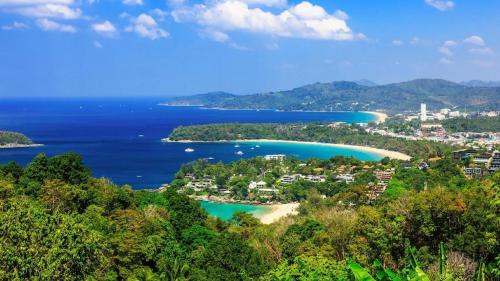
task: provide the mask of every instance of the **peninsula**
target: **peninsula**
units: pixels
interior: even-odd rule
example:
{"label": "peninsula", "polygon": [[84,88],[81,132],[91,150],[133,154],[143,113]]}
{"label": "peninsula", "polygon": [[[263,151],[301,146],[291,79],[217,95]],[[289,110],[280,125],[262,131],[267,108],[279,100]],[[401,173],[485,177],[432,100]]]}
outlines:
{"label": "peninsula", "polygon": [[30,147],[41,146],[40,144],[36,144],[30,139],[22,133],[6,131],[0,131],[0,149],[5,148],[3,149],[10,148],[19,148]]}

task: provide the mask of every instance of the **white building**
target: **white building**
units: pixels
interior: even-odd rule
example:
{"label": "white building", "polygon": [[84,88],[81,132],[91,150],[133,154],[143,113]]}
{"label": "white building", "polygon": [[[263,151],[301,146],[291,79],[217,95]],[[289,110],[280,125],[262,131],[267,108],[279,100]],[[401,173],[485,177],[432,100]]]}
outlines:
{"label": "white building", "polygon": [[354,181],[354,175],[350,174],[340,174],[336,176],[337,181],[338,180],[342,180],[346,182],[346,183],[350,183]]}
{"label": "white building", "polygon": [[251,181],[248,187],[251,191],[252,190],[256,188],[261,189],[261,188],[265,188],[267,185],[267,183],[263,181],[259,181],[259,182],[252,181],[252,183]]}
{"label": "white building", "polygon": [[283,161],[286,157],[286,155],[282,154],[277,154],[275,155],[268,155],[264,156],[264,159],[269,161],[270,160],[276,160]]}
{"label": "white building", "polygon": [[427,114],[426,105],[425,103],[421,103],[420,108],[420,120],[423,122],[427,121]]}

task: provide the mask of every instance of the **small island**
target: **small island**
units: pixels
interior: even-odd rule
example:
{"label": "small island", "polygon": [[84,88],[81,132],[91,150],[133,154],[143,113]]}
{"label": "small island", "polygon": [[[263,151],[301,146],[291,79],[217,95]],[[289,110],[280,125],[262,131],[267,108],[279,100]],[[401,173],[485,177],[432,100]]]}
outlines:
{"label": "small island", "polygon": [[36,144],[29,138],[25,135],[21,133],[16,132],[4,131],[0,131],[0,149],[5,148],[3,149],[10,148],[19,148],[32,147],[41,146],[41,144]]}

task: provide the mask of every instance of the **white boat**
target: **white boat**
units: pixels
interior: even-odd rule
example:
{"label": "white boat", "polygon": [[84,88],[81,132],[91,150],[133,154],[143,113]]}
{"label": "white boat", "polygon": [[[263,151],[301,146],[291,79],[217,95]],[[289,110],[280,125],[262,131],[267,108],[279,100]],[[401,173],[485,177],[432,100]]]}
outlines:
{"label": "white boat", "polygon": [[236,148],[239,148],[240,146],[241,145],[237,144],[233,146]]}
{"label": "white boat", "polygon": [[236,152],[237,155],[241,155],[245,154],[241,151]]}
{"label": "white boat", "polygon": [[137,136],[139,137],[143,137],[145,136],[141,134],[139,135]]}
{"label": "white boat", "polygon": [[191,153],[189,152],[194,152],[195,150],[191,148],[187,148],[186,147],[185,152]]}
{"label": "white boat", "polygon": [[258,148],[260,148],[260,145],[256,145],[255,147]]}

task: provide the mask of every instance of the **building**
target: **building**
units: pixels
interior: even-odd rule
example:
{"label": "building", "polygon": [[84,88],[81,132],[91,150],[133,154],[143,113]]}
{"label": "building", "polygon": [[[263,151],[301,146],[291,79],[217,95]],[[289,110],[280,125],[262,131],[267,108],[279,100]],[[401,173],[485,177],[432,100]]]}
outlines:
{"label": "building", "polygon": [[208,188],[211,189],[217,189],[217,186],[212,179],[202,179],[198,180],[193,180],[186,185],[189,188],[191,188],[196,191],[201,191]]}
{"label": "building", "polygon": [[388,182],[392,178],[393,172],[394,171],[388,170],[384,171],[377,171],[376,170],[375,175],[379,181],[384,182]]}
{"label": "building", "polygon": [[478,177],[482,176],[482,169],[479,167],[465,167],[464,170],[465,175],[469,177]]}
{"label": "building", "polygon": [[282,161],[286,158],[286,155],[282,154],[277,154],[275,155],[266,155],[265,154],[264,159],[269,161],[271,160],[275,160]]}
{"label": "building", "polygon": [[427,121],[427,112],[426,105],[425,103],[421,103],[420,108],[420,120],[423,122]]}
{"label": "building", "polygon": [[326,178],[324,175],[306,175],[304,178],[304,180],[317,183],[321,182],[325,182]]}
{"label": "building", "polygon": [[251,191],[252,190],[256,188],[258,189],[265,188],[267,185],[267,183],[263,181],[255,182],[257,181],[251,181],[248,187]]}
{"label": "building", "polygon": [[352,183],[354,180],[354,175],[352,174],[340,174],[336,176],[337,181],[338,180],[342,180],[346,182],[347,183]]}
{"label": "building", "polygon": [[453,159],[459,161],[463,161],[472,156],[476,154],[478,152],[474,149],[460,149],[462,150],[453,151],[452,154]]}
{"label": "building", "polygon": [[495,172],[500,169],[500,152],[498,151],[496,151],[492,153],[492,157],[491,157],[487,166],[488,166],[488,168],[491,172]]}
{"label": "building", "polygon": [[281,183],[286,184],[290,184],[297,180],[297,179],[301,176],[297,174],[295,175],[286,175],[282,176],[280,180],[281,180]]}

